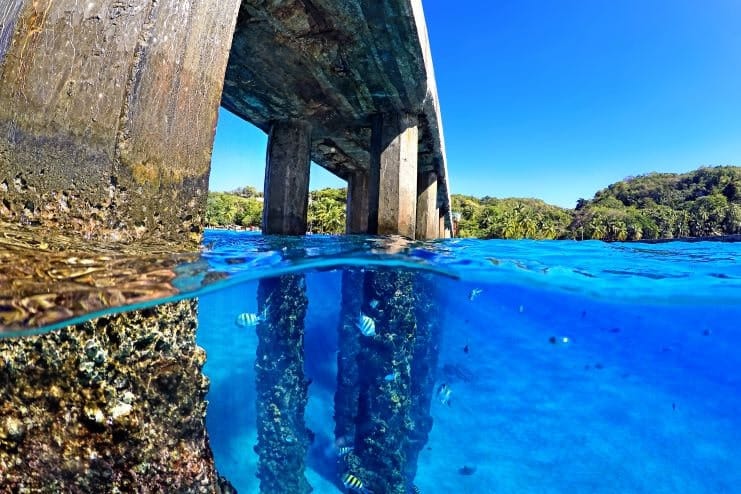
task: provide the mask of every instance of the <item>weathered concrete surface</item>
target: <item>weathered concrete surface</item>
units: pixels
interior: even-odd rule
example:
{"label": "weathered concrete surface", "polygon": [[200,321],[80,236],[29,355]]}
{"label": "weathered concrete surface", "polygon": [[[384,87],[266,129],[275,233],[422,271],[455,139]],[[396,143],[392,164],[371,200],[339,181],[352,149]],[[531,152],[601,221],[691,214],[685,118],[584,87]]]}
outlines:
{"label": "weathered concrete surface", "polygon": [[0,218],[16,222],[37,223],[79,232],[92,238],[101,237],[126,240],[149,237],[198,240],[206,198],[211,149],[224,73],[239,0],[188,2],[177,0],[109,0],[81,3],[74,0],[12,1],[0,7],[0,189],[3,193]]}
{"label": "weathered concrete surface", "polygon": [[423,240],[436,239],[439,235],[439,213],[437,207],[437,177],[435,173],[431,172],[423,172],[418,175],[417,188],[417,207],[416,230],[416,238]]}
{"label": "weathered concrete surface", "polygon": [[266,234],[302,235],[307,232],[307,217],[309,193],[311,136],[311,127],[306,121],[279,121],[271,126],[268,143],[264,189],[265,194],[263,212],[262,231]]}
{"label": "weathered concrete surface", "polygon": [[[128,1],[14,0],[0,2],[0,220],[41,226],[90,239],[134,241],[141,239],[172,240],[176,249],[195,250],[200,237],[217,111],[239,0],[132,0]],[[0,492],[35,492],[217,492],[216,477],[203,420],[206,382],[201,372],[204,355],[195,345],[196,308],[189,301],[174,305],[102,319],[43,336],[19,340],[0,340]]]}
{"label": "weathered concrete surface", "polygon": [[427,32],[420,0],[397,0],[380,2],[376,0],[289,0],[278,2],[262,0],[244,0],[241,7],[226,75],[222,104],[229,110],[268,132],[272,121],[288,118],[307,119],[313,127],[312,160],[346,180],[357,171],[369,172],[372,117],[377,114],[411,113],[419,120],[419,166],[422,171],[435,171],[439,179],[438,201],[448,210],[449,198],[444,144],[438,100]]}
{"label": "weathered concrete surface", "polygon": [[370,234],[398,234],[413,239],[415,235],[416,223],[417,183],[418,156],[417,149],[417,118],[408,114],[394,114],[392,115],[376,115],[372,129],[370,160],[369,211],[368,230]]}
{"label": "weathered concrete surface", "polygon": [[201,373],[206,353],[195,345],[196,301],[184,301],[139,312],[105,317],[43,335],[18,339],[0,339],[0,492],[33,492],[44,493],[159,492],[214,493],[220,492],[204,422],[208,381]]}
{"label": "weathered concrete surface", "polygon": [[367,233],[368,229],[369,207],[369,177],[367,173],[363,172],[355,172],[348,177],[346,227],[346,233],[355,234]]}

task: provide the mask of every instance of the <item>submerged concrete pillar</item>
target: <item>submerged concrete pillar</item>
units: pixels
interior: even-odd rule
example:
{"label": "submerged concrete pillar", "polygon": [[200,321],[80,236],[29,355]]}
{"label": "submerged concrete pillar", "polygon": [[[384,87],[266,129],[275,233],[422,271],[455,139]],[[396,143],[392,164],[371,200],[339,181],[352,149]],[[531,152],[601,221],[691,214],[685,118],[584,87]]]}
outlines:
{"label": "submerged concrete pillar", "polygon": [[437,174],[433,171],[423,172],[418,173],[417,190],[416,234],[416,239],[427,240],[437,238],[439,225],[437,207]]}
{"label": "submerged concrete pillar", "polygon": [[379,115],[374,116],[371,137],[370,163],[369,206],[368,233],[381,235],[398,234],[414,239],[416,226],[418,133],[416,116],[407,114]]}
{"label": "submerged concrete pillar", "polygon": [[307,230],[307,221],[311,151],[311,126],[305,121],[282,121],[273,123],[269,134],[264,187],[263,234],[304,235]]}
{"label": "submerged concrete pillar", "polygon": [[127,241],[149,236],[198,243],[206,203],[211,151],[225,71],[240,0],[185,2],[174,0],[120,2],[116,0],[81,2],[74,0],[9,1],[0,10],[0,185],[4,200],[0,205],[0,219],[77,232],[88,237]]}
{"label": "submerged concrete pillar", "polygon": [[411,428],[415,425],[411,413],[412,408],[411,365],[416,335],[414,272],[386,269],[366,273],[365,280],[364,299],[376,303],[363,306],[363,312],[375,321],[375,336],[360,336],[360,348],[357,358],[357,365],[360,370],[358,384],[358,408],[354,443],[355,449],[346,459],[348,470],[364,481],[370,490],[389,494],[407,494],[408,450],[406,446]]}
{"label": "submerged concrete pillar", "polygon": [[342,301],[340,311],[340,322],[338,330],[337,373],[337,384],[334,401],[335,437],[335,444],[342,445],[351,445],[355,435],[359,393],[358,385],[361,371],[358,366],[357,358],[360,350],[360,341],[361,335],[356,325],[362,308],[364,275],[361,271],[344,270],[342,274]]}
{"label": "submerged concrete pillar", "polygon": [[305,476],[305,460],[312,435],[305,425],[304,414],[308,398],[308,383],[304,374],[304,323],[308,302],[304,275],[288,275],[279,277],[260,280],[258,287],[258,307],[263,317],[257,326],[258,343],[255,363],[257,423],[257,443],[253,450],[259,455],[257,475],[260,481],[260,492],[266,494],[305,494],[312,491]]}
{"label": "submerged concrete pillar", "polygon": [[357,172],[349,176],[348,180],[346,233],[354,234],[367,233],[368,231],[369,177],[367,173]]}

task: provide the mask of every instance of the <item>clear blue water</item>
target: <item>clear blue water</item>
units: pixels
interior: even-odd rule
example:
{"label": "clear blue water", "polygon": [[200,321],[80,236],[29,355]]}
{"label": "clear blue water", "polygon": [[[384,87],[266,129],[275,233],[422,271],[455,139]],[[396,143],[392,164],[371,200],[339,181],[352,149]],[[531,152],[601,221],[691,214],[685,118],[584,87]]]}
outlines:
{"label": "clear blue water", "polygon": [[[256,361],[258,330],[234,324],[238,313],[259,313],[258,279],[297,271],[304,276],[308,300],[303,347],[305,373],[310,382],[304,421],[314,435],[306,456],[306,477],[317,493],[343,492],[340,477],[348,469],[338,456],[333,417],[341,320],[343,271],[351,270],[362,277],[385,271],[412,272],[428,280],[426,296],[439,310],[434,350],[436,365],[428,371],[433,423],[427,444],[421,449],[413,482],[422,493],[486,492],[497,493],[736,493],[741,485],[741,298],[741,244],[716,242],[648,244],[454,240],[411,245],[400,241],[317,236],[300,239],[270,239],[245,233],[208,231],[203,261],[212,269],[230,273],[230,277],[200,296],[198,341],[208,354],[205,372],[211,381],[207,422],[218,469],[243,493],[259,493],[257,442]],[[384,373],[359,363],[361,380],[383,387]],[[444,382],[451,391],[448,405],[435,393]],[[377,479],[362,479],[379,494],[384,492]],[[373,346],[358,330],[354,337],[364,348]],[[375,313],[365,298],[364,311]],[[379,324],[378,339],[386,334]],[[482,290],[470,300],[472,289]]]}

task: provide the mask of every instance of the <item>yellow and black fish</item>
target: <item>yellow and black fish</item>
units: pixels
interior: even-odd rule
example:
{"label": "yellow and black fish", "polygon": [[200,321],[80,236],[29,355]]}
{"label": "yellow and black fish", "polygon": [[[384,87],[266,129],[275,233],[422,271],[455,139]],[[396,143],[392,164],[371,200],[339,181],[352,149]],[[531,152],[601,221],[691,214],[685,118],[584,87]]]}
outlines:
{"label": "yellow and black fish", "polygon": [[363,482],[359,478],[354,475],[349,473],[345,473],[342,478],[342,482],[344,487],[349,490],[355,492],[362,494],[373,494],[373,491],[365,488]]}

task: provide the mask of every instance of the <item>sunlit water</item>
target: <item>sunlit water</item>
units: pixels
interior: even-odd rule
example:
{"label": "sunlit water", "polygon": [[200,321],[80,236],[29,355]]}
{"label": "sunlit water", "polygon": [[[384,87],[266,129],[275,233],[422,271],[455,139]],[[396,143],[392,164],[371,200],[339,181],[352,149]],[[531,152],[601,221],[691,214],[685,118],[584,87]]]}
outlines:
{"label": "sunlit water", "polygon": [[[25,305],[15,302],[12,322],[6,309],[6,334],[16,334],[32,326],[37,332],[104,312],[199,295],[199,343],[209,354],[204,371],[211,380],[207,423],[218,470],[242,493],[259,493],[257,442],[258,418],[256,358],[259,331],[236,324],[237,315],[245,313],[261,317],[258,287],[261,280],[282,275],[304,275],[308,303],[303,351],[305,376],[311,381],[304,422],[313,435],[306,457],[306,477],[317,493],[343,492],[341,476],[350,469],[338,450],[338,443],[352,445],[353,439],[335,437],[334,407],[341,322],[343,272],[352,271],[362,277],[380,272],[412,272],[425,279],[437,311],[434,356],[427,387],[433,426],[418,459],[416,475],[407,481],[424,493],[484,492],[499,493],[735,493],[741,485],[741,314],[741,244],[716,242],[648,244],[452,240],[413,244],[403,240],[347,237],[268,238],[246,233],[208,231],[201,254],[163,264],[154,278],[172,291],[131,300],[117,298],[111,308],[51,310],[37,325],[18,326]],[[386,301],[368,300],[367,287],[357,286],[363,312],[381,321]],[[354,337],[362,348],[371,348],[387,329],[378,324],[376,336],[365,336],[356,327]],[[378,379],[377,388],[398,378],[364,368],[361,361],[360,380]],[[443,384],[450,395],[437,394]]]}

